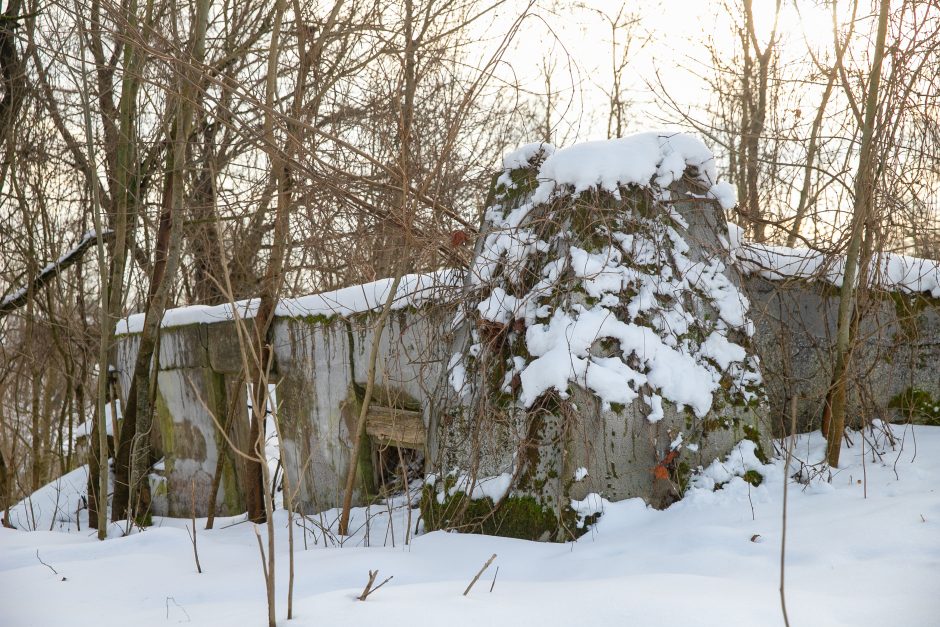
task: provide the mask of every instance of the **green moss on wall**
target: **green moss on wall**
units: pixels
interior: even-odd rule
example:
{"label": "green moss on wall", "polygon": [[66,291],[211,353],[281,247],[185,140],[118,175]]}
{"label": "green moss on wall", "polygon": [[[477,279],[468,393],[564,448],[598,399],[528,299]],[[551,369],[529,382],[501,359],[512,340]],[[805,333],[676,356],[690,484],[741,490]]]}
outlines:
{"label": "green moss on wall", "polygon": [[749,440],[755,443],[755,455],[762,463],[766,464],[770,463],[770,459],[763,447],[763,440],[758,429],[754,425],[745,424],[743,427],[744,437]]}
{"label": "green moss on wall", "polygon": [[915,422],[940,426],[940,400],[935,399],[928,391],[913,387],[909,387],[901,393],[893,397],[889,402],[889,407],[900,410]]}
{"label": "green moss on wall", "polygon": [[155,406],[154,416],[156,427],[160,433],[160,438],[161,450],[153,452],[157,456],[162,455],[165,459],[165,469],[164,474],[168,476],[172,473],[175,460],[175,432],[173,419],[166,402],[158,387]]}
{"label": "green moss on wall", "polygon": [[504,203],[508,201],[512,202],[526,197],[532,193],[538,185],[535,168],[530,167],[528,168],[518,168],[511,171],[509,176],[512,182],[512,186],[508,186],[501,184],[495,186],[495,193]]}
{"label": "green moss on wall", "polygon": [[[439,501],[439,494],[434,486],[426,486],[422,494],[420,507],[426,530],[431,531],[443,529],[540,541],[573,539],[583,534],[598,519],[599,513],[581,519],[571,507],[564,508],[561,521],[551,509],[543,506],[532,496],[508,496],[496,505],[490,498],[470,499],[461,490]],[[444,489],[448,491],[449,485],[445,482]]]}
{"label": "green moss on wall", "polygon": [[898,334],[903,340],[910,341],[916,340],[919,336],[919,330],[918,319],[922,311],[930,304],[930,300],[921,295],[909,295],[896,292],[889,292],[888,297],[893,301],[899,330]]}

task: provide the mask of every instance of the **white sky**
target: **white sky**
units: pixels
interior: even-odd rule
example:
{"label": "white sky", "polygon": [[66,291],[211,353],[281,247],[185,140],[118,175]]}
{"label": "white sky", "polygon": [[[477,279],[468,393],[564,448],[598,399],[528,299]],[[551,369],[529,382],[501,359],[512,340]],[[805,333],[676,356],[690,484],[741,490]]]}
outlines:
{"label": "white sky", "polygon": [[[636,12],[640,20],[635,32],[637,40],[648,40],[643,48],[634,52],[625,76],[633,120],[627,132],[663,126],[663,111],[654,105],[652,87],[661,79],[667,91],[676,101],[693,109],[701,105],[709,95],[704,84],[690,72],[706,71],[710,61],[704,42],[712,36],[718,49],[730,54],[736,48],[729,29],[729,18],[721,2],[687,0],[622,2],[617,0],[586,0],[581,8],[554,11],[536,8],[537,18],[530,18],[518,36],[515,48],[508,58],[516,78],[534,92],[543,94],[544,86],[538,70],[547,55],[558,60],[553,83],[563,94],[556,116],[560,119],[559,139],[572,132],[579,140],[606,138],[608,104],[603,92],[611,85],[611,57],[610,30],[598,11],[614,17],[623,5]],[[785,38],[783,46],[801,54],[808,40],[817,49],[831,47],[831,16],[829,9],[812,0],[799,3],[799,14],[792,2],[783,2],[779,28]],[[775,0],[753,0],[758,33],[769,33],[773,20]],[[501,12],[506,24],[519,8],[515,5]]]}

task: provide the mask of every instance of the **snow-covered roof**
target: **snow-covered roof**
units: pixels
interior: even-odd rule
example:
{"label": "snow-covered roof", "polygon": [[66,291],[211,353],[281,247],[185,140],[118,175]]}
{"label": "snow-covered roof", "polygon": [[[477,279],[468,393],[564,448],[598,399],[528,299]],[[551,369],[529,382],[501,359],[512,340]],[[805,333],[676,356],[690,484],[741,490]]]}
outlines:
{"label": "snow-covered roof", "polygon": [[[285,317],[328,316],[347,316],[382,309],[394,279],[386,278],[376,281],[322,293],[280,300],[275,310],[275,315]],[[446,269],[426,274],[409,274],[402,277],[392,304],[393,311],[441,300],[454,289],[462,285],[462,274],[457,270]],[[228,303],[214,306],[196,305],[166,310],[162,323],[163,328],[202,323],[213,323],[234,320],[236,311],[238,318],[249,319],[255,317],[260,300],[256,298]],[[115,331],[119,335],[138,333],[142,332],[145,314],[135,314],[119,322]]]}
{"label": "snow-covered roof", "polygon": [[[843,282],[845,258],[841,255],[834,255],[815,250],[744,242],[740,227],[729,223],[729,248],[744,273],[758,275],[771,280],[799,279],[823,281],[840,288]],[[892,253],[878,253],[871,266],[869,285],[887,290],[913,294],[924,294],[940,299],[940,262]]]}

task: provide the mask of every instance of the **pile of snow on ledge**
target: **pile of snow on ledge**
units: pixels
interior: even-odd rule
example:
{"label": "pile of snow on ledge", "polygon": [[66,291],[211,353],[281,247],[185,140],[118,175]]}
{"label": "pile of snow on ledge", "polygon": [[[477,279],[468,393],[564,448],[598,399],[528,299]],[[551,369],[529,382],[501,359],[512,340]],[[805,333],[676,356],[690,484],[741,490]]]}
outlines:
{"label": "pile of snow on ledge", "polygon": [[[531,200],[536,204],[547,202],[558,187],[570,186],[576,195],[590,188],[598,188],[619,196],[619,187],[632,185],[649,188],[651,182],[663,189],[680,179],[688,168],[696,168],[698,180],[708,188],[710,196],[718,200],[723,209],[731,209],[736,203],[735,188],[726,182],[717,183],[717,170],[713,153],[696,137],[682,133],[653,131],[610,140],[585,142],[557,151],[543,151],[549,155],[539,169],[538,178],[541,182]],[[531,144],[505,157],[504,163],[512,163],[506,168],[517,167],[522,154],[534,155]]]}
{"label": "pile of snow on ledge", "polygon": [[[394,279],[386,278],[372,282],[323,293],[280,300],[275,309],[275,315],[280,317],[333,316],[348,316],[382,309]],[[391,306],[392,310],[400,310],[443,300],[462,284],[462,274],[459,270],[445,269],[433,273],[403,275]],[[161,326],[165,328],[194,324],[223,322],[235,319],[252,319],[256,314],[260,301],[256,298],[224,304],[213,306],[196,305],[166,310]],[[116,330],[117,335],[140,333],[144,325],[145,314],[135,314],[118,322]]]}
{"label": "pile of snow on ledge", "polygon": [[[770,280],[800,279],[805,280],[821,280],[836,287],[842,287],[845,261],[844,256],[809,249],[745,242],[741,227],[728,223],[729,237],[728,248],[744,273],[757,275]],[[940,299],[940,262],[892,253],[877,253],[869,272],[869,286],[886,290],[914,294],[924,294]]]}

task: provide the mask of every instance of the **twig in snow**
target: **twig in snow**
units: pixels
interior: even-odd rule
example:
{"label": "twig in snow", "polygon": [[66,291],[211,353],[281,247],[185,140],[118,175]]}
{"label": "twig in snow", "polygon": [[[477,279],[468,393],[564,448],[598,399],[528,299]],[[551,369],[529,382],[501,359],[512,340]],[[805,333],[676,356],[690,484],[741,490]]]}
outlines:
{"label": "twig in snow", "polygon": [[491,594],[494,588],[496,579],[498,575],[499,566],[497,566],[489,591]]}
{"label": "twig in snow", "polygon": [[[192,531],[189,535],[193,546],[195,561],[198,573],[202,575],[202,572],[197,548],[195,516],[195,480],[192,481],[191,504],[191,511]],[[186,530],[189,534],[189,529]]]}
{"label": "twig in snow", "polygon": [[[52,566],[47,563],[46,563],[41,559],[39,554],[39,550],[37,548],[36,554],[37,560],[43,565],[50,569],[54,574],[59,575],[58,571],[52,567]],[[62,577],[62,581],[66,581],[66,577]]]}
{"label": "twig in snow", "polygon": [[187,611],[176,601],[174,597],[166,597],[166,619],[169,620],[169,602],[172,601],[176,607],[182,611],[186,617],[186,622],[191,622],[191,619]]}
{"label": "twig in snow", "polygon": [[369,570],[369,578],[367,584],[362,593],[357,599],[364,602],[368,596],[383,586],[394,577],[392,576],[388,577],[380,584],[373,588],[372,586],[378,574],[378,570],[373,571]]}
{"label": "twig in snow", "polygon": [[783,496],[781,523],[780,570],[780,584],[779,588],[781,608],[785,627],[789,627],[789,623],[786,605],[785,594],[785,558],[786,536],[787,510],[787,493],[789,468],[792,457],[796,430],[797,408],[797,401],[795,395],[791,400],[791,431],[790,442],[786,449],[786,457],[784,461]]}
{"label": "twig in snow", "polygon": [[467,596],[474,585],[478,580],[486,569],[490,566],[492,562],[496,559],[497,555],[493,554],[486,562],[483,566],[474,577],[464,592],[462,596]]}
{"label": "twig in snow", "polygon": [[255,522],[253,528],[257,541],[261,558],[262,569],[265,582],[267,582],[269,576],[264,548],[260,533],[258,530],[258,526]]}

